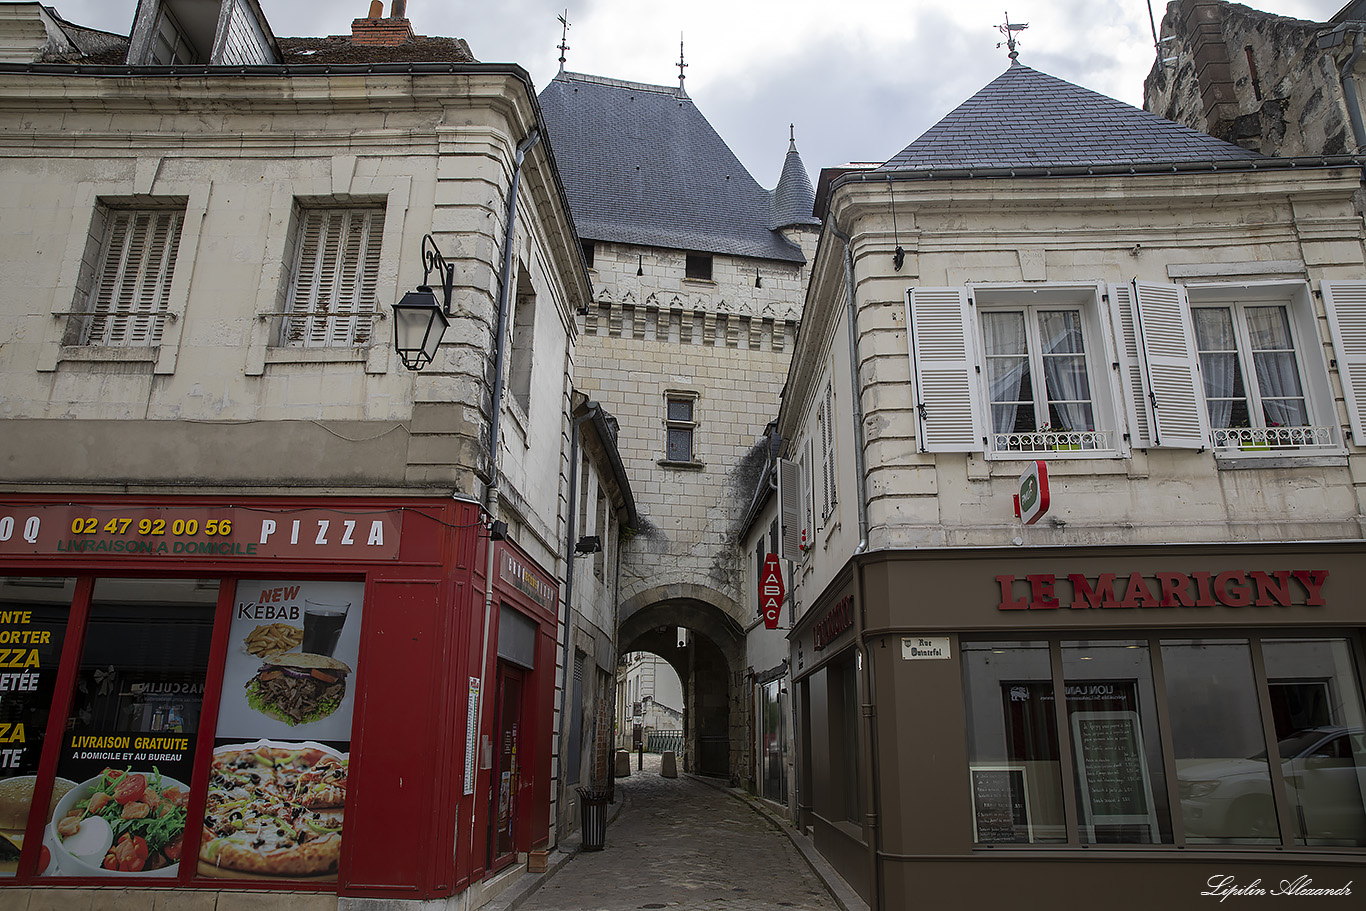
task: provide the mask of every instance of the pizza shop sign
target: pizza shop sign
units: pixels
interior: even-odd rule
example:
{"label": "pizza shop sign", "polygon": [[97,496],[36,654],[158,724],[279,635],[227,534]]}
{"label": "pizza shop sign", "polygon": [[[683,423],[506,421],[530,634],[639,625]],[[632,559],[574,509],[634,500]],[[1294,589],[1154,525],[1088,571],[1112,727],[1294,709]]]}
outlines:
{"label": "pizza shop sign", "polygon": [[996,575],[999,590],[998,610],[1111,609],[1147,608],[1258,607],[1324,606],[1323,590],[1329,575],[1328,570],[1285,569],[1281,570],[1228,570],[1216,572],[1133,572],[1128,575],[1105,573],[1094,576],[1073,573],[1062,577],[1054,574]]}

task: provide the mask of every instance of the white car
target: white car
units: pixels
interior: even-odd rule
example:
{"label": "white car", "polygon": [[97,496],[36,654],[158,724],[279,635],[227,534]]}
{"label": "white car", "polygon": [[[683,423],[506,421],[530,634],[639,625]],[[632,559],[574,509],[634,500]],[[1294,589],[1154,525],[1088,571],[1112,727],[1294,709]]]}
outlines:
{"label": "white car", "polygon": [[[1330,726],[1299,730],[1277,742],[1291,806],[1297,817],[1292,824],[1297,841],[1310,844],[1366,846],[1366,736],[1361,729]],[[1220,841],[1230,839],[1280,840],[1265,751],[1246,759],[1219,759],[1187,766],[1178,771],[1178,787],[1187,836]]]}

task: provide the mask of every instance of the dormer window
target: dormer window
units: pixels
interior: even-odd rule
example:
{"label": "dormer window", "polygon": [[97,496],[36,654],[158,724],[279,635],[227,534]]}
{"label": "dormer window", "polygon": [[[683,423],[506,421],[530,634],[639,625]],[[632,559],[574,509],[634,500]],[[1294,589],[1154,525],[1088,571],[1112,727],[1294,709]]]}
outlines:
{"label": "dormer window", "polygon": [[156,65],[194,64],[202,62],[169,8],[163,7],[159,15],[149,63]]}
{"label": "dormer window", "polygon": [[173,65],[262,65],[279,63],[279,49],[264,17],[250,0],[140,0],[129,43],[127,62],[132,65],[168,66]]}

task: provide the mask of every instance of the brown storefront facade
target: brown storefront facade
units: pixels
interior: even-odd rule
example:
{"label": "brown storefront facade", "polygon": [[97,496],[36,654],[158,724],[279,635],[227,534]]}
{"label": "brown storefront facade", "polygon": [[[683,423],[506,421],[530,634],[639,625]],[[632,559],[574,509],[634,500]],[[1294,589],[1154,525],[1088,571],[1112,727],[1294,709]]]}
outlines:
{"label": "brown storefront facade", "polygon": [[1336,542],[1276,545],[1193,545],[888,551],[856,556],[803,617],[790,636],[798,710],[799,821],[817,847],[874,908],[938,907],[1011,899],[1012,907],[1056,906],[1064,895],[1095,895],[1114,908],[1195,907],[1237,898],[1312,897],[1350,902],[1366,860],[1366,740],[1362,683],[1366,546]]}

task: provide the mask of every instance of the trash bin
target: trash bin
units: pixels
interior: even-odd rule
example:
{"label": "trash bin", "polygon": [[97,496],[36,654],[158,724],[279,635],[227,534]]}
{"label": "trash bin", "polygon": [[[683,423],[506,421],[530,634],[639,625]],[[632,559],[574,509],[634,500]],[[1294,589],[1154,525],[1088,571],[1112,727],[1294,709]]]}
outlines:
{"label": "trash bin", "polygon": [[581,787],[577,789],[580,801],[581,819],[581,846],[583,850],[604,850],[605,836],[607,824],[607,810],[610,794],[607,788]]}

